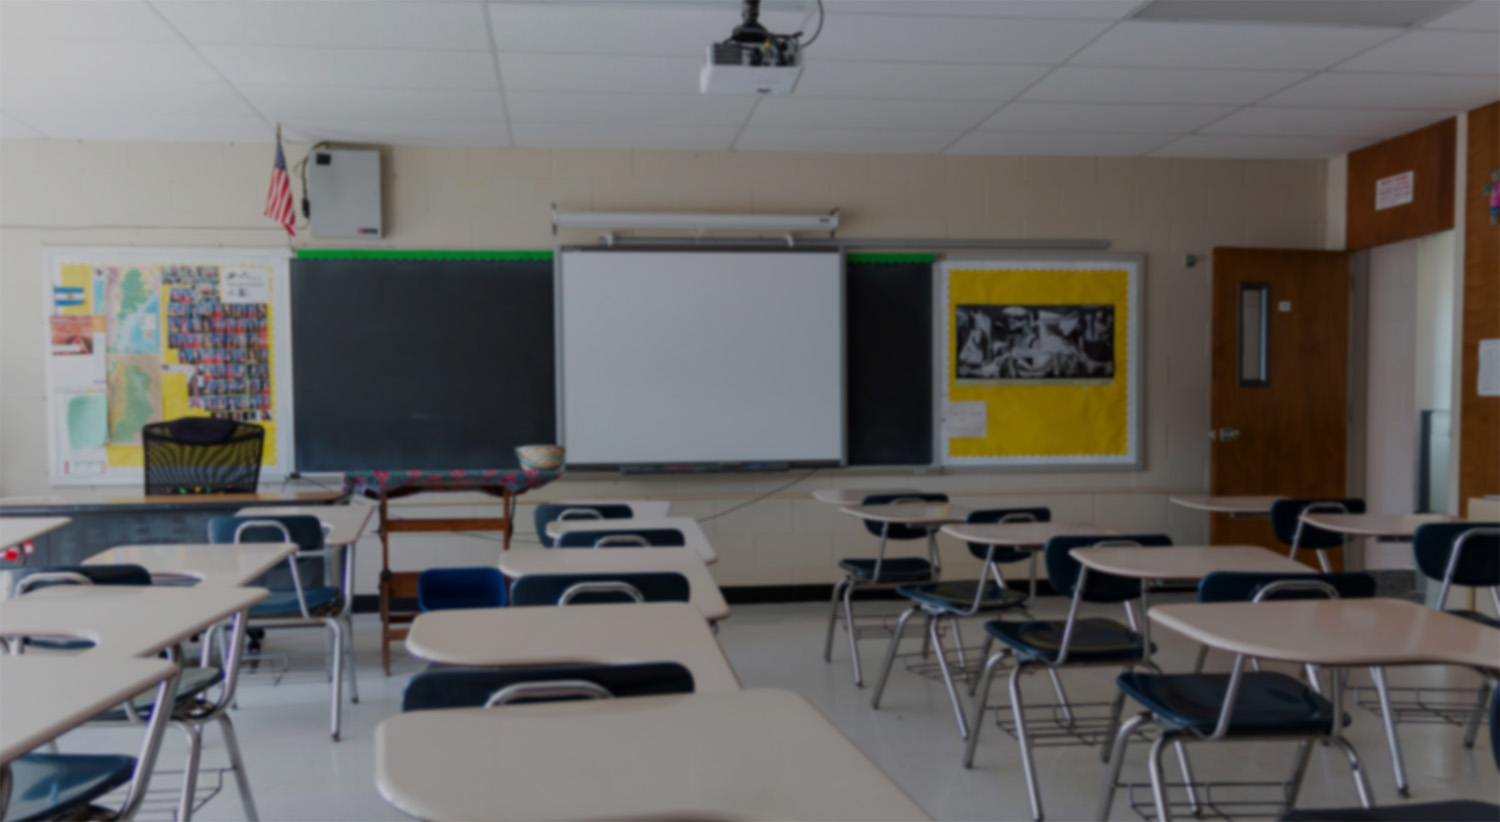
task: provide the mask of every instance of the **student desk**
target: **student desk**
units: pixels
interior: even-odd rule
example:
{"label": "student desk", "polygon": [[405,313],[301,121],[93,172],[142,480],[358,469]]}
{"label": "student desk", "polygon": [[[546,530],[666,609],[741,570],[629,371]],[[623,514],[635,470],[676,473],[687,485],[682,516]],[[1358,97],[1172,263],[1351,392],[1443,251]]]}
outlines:
{"label": "student desk", "polygon": [[859,506],[863,504],[864,499],[873,495],[896,495],[905,494],[916,496],[925,493],[917,489],[905,488],[876,488],[874,489],[824,489],[812,491],[812,496],[817,501],[841,507]]}
{"label": "student desk", "polygon": [[755,690],[576,702],[535,703],[494,708],[412,712],[386,719],[376,730],[375,784],[382,797],[406,814],[430,820],[673,819],[921,820],[929,818],[901,789],[804,699],[785,690]]}
{"label": "student desk", "polygon": [[71,519],[64,517],[0,517],[0,549],[9,548],[29,541],[69,524]]}
{"label": "student desk", "polygon": [[239,587],[247,585],[284,560],[299,548],[294,543],[250,543],[246,544],[198,544],[121,546],[106,550],[86,560],[83,565],[131,564],[143,567],[155,578],[195,580],[200,586]]}
{"label": "student desk", "polygon": [[241,517],[270,516],[312,516],[318,518],[326,531],[324,541],[327,546],[353,545],[362,535],[377,506],[366,504],[352,503],[347,505],[327,506],[281,506],[249,507],[238,510],[234,515]]}
{"label": "student desk", "polygon": [[1408,514],[1402,515],[1368,514],[1306,513],[1299,516],[1302,522],[1317,529],[1353,536],[1373,537],[1379,539],[1410,540],[1417,528],[1424,524],[1463,521],[1459,518],[1441,514]]}
{"label": "student desk", "polygon": [[412,656],[443,664],[487,667],[586,664],[628,664],[654,662],[677,662],[691,671],[697,692],[739,690],[739,682],[701,613],[690,603],[583,604],[570,606],[446,610],[419,614],[405,643]]}
{"label": "student desk", "polygon": [[0,765],[9,762],[172,676],[178,670],[176,665],[163,659],[119,659],[93,656],[75,657],[33,654],[24,656],[0,655],[0,690],[5,696],[0,701]]}
{"label": "student desk", "polygon": [[1175,496],[1168,498],[1170,502],[1182,507],[1213,513],[1223,513],[1235,518],[1260,518],[1269,517],[1272,505],[1284,497],[1274,496]]}
{"label": "student desk", "polygon": [[[705,563],[710,564],[717,562],[717,556],[710,542],[697,521],[690,517],[643,518],[604,520],[555,520],[547,524],[547,536],[555,539],[569,533],[624,529],[634,530],[657,529],[674,529],[683,533],[685,546],[699,554]],[[578,550],[571,548],[563,550]]]}
{"label": "student desk", "polygon": [[255,588],[123,586],[57,586],[0,602],[0,635],[26,637],[76,637],[89,639],[97,646],[83,652],[83,656],[139,657],[152,656],[269,597],[268,590]]}
{"label": "student desk", "polygon": [[1114,533],[1087,523],[1066,522],[959,523],[944,525],[942,532],[964,542],[985,545],[1001,546],[1031,551],[1029,591],[1029,597],[1034,600],[1037,594],[1037,553],[1051,538],[1059,536],[1100,536]]}
{"label": "student desk", "polygon": [[690,587],[690,603],[699,610],[707,621],[716,622],[729,616],[729,608],[720,589],[697,552],[689,548],[656,547],[652,548],[524,548],[502,553],[498,568],[508,577],[515,579],[534,574],[586,574],[676,572],[686,577]]}
{"label": "student desk", "polygon": [[964,522],[971,509],[948,503],[922,503],[915,502],[880,505],[858,505],[842,507],[840,512],[868,522],[897,524],[913,526],[937,526]]}

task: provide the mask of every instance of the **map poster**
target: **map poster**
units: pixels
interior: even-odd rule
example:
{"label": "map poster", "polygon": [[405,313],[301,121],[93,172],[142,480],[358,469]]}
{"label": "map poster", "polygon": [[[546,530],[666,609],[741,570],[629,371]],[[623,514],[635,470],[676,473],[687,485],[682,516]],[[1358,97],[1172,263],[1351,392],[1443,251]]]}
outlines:
{"label": "map poster", "polygon": [[161,420],[160,357],[154,354],[109,354],[107,360],[108,426],[110,444],[140,445],[141,441],[141,428],[147,423]]}

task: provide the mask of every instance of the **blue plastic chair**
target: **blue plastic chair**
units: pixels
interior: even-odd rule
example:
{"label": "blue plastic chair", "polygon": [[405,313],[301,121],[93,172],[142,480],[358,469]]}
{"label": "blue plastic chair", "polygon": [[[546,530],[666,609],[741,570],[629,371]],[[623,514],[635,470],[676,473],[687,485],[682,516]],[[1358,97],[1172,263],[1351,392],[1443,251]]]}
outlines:
{"label": "blue plastic chair", "polygon": [[[1044,666],[1050,675],[1063,666],[1121,666],[1127,672],[1144,660],[1145,645],[1129,603],[1141,597],[1141,581],[1089,571],[1069,554],[1073,548],[1105,545],[1148,546],[1171,546],[1170,537],[1160,534],[1113,536],[1061,536],[1050,539],[1044,547],[1044,556],[1052,589],[1072,598],[1067,620],[990,621],[984,626],[988,635],[1003,646],[999,652],[989,657],[981,674],[964,760],[965,768],[972,767],[989,691],[997,667],[1009,656],[1016,660],[1009,679],[1010,703],[1034,820],[1043,819],[1043,808],[1031,751],[1019,678],[1030,668]],[[1129,625],[1104,617],[1080,617],[1081,603],[1123,604]],[[1123,694],[1111,704],[1109,727],[1117,725],[1124,700]],[[1057,706],[1071,722],[1071,713],[1057,678],[1052,681],[1061,701]]]}
{"label": "blue plastic chair", "polygon": [[[1187,742],[1215,742],[1228,739],[1274,739],[1300,742],[1291,777],[1285,791],[1287,808],[1293,807],[1314,743],[1323,739],[1341,746],[1347,756],[1362,805],[1370,808],[1371,800],[1356,751],[1340,733],[1350,718],[1341,709],[1342,676],[1334,676],[1331,701],[1319,691],[1315,674],[1308,684],[1280,672],[1246,671],[1246,656],[1237,655],[1229,673],[1124,673],[1116,680],[1121,692],[1147,709],[1121,724],[1109,753],[1111,768],[1102,792],[1098,818],[1107,820],[1130,736],[1148,724],[1159,729],[1147,759],[1158,819],[1171,819],[1160,758],[1168,742],[1177,747],[1191,806],[1196,813],[1200,809],[1181,745]],[[1215,572],[1199,583],[1201,602],[1246,601],[1259,602],[1295,594],[1338,598],[1341,590],[1357,593],[1374,591],[1374,579],[1357,574],[1324,575],[1304,574],[1247,574]]]}
{"label": "blue plastic chair", "polygon": [[[123,755],[44,754],[26,754],[9,763],[12,790],[3,815],[4,822],[36,822],[74,817],[98,799],[130,781],[135,770],[136,758]],[[92,813],[86,818],[113,818],[111,812],[98,808],[99,813]]]}
{"label": "blue plastic chair", "polygon": [[1346,542],[1343,534],[1326,531],[1304,524],[1300,518],[1303,513],[1338,513],[1361,514],[1366,512],[1365,501],[1357,498],[1292,498],[1276,500],[1271,507],[1271,522],[1275,538],[1290,549],[1289,556],[1295,560],[1299,549],[1311,549],[1316,551],[1321,569],[1326,573],[1333,571],[1326,552],[1334,548],[1342,548]]}
{"label": "blue plastic chair", "polygon": [[511,584],[511,603],[512,607],[557,605],[673,601],[690,602],[690,583],[683,574],[672,572],[652,572],[648,573],[536,574],[520,577]]}
{"label": "blue plastic chair", "polygon": [[[936,650],[938,664],[948,691],[961,738],[968,737],[967,720],[940,640],[945,622],[951,627],[952,642],[960,669],[968,677],[958,618],[1015,609],[1023,609],[1029,597],[1009,590],[997,564],[1031,558],[1034,564],[1036,553],[1003,546],[967,543],[970,554],[983,561],[979,579],[970,581],[939,582],[897,586],[896,593],[914,603],[897,621],[872,697],[872,707],[878,710],[907,622],[918,612],[926,612],[924,651],[930,646]],[[1030,522],[1050,522],[1050,509],[1042,508],[993,509],[972,512],[966,519],[970,523]]]}
{"label": "blue plastic chair", "polygon": [[691,672],[678,663],[660,662],[628,665],[587,665],[490,668],[452,668],[430,669],[412,677],[403,692],[402,711],[459,708],[491,707],[513,703],[586,698],[613,698],[694,693],[694,680]]}
{"label": "blue plastic chair", "polygon": [[[1500,523],[1470,522],[1427,523],[1417,528],[1413,536],[1413,549],[1415,565],[1424,575],[1442,584],[1435,608],[1444,611],[1449,592],[1454,584],[1489,589],[1493,602],[1500,613]],[[1452,610],[1454,614],[1500,629],[1500,620],[1471,610]]]}
{"label": "blue plastic chair", "polygon": [[498,569],[488,566],[459,568],[437,568],[424,571],[419,574],[417,586],[418,609],[422,612],[455,609],[502,607],[506,605],[506,580]]}
{"label": "blue plastic chair", "polygon": [[556,541],[548,536],[546,528],[550,522],[562,520],[594,520],[631,519],[634,514],[633,509],[628,504],[582,503],[564,503],[538,503],[533,512],[534,525],[540,543],[545,547],[555,547]]}

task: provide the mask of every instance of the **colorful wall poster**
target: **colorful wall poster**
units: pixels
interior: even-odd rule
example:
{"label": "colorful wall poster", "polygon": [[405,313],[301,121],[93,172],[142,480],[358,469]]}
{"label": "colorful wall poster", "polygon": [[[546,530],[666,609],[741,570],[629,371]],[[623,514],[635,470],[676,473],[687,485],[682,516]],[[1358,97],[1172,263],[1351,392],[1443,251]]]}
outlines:
{"label": "colorful wall poster", "polygon": [[1141,465],[1141,284],[1144,263],[1139,255],[1106,255],[1086,258],[1019,257],[987,261],[948,261],[939,269],[938,375],[944,420],[962,410],[969,421],[962,425],[944,423],[938,432],[940,461],[945,465],[1038,467],[1051,465],[1132,467]]}

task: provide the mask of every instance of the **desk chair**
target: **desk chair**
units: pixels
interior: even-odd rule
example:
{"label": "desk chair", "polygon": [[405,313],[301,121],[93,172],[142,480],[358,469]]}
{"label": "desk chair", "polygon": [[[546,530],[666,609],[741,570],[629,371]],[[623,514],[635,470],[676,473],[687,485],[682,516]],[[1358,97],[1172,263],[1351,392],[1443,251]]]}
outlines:
{"label": "desk chair", "polygon": [[1361,514],[1366,512],[1364,500],[1356,498],[1323,498],[1319,499],[1306,498],[1302,499],[1281,499],[1274,502],[1271,508],[1271,521],[1275,538],[1290,549],[1289,557],[1295,560],[1299,549],[1310,549],[1316,551],[1320,566],[1325,574],[1333,570],[1325,552],[1334,548],[1343,548],[1346,543],[1345,536],[1306,525],[1300,518],[1303,513],[1338,513]]}
{"label": "desk chair", "polygon": [[[881,539],[875,558],[847,558],[839,561],[838,567],[845,572],[845,577],[834,584],[831,594],[832,608],[827,628],[824,656],[825,662],[831,662],[833,638],[841,608],[850,647],[855,685],[862,688],[862,671],[857,642],[859,629],[855,626],[852,597],[856,587],[890,586],[905,583],[921,583],[934,581],[941,570],[935,538],[938,527],[910,526],[897,523],[880,523],[864,520],[865,529]],[[885,505],[897,503],[949,502],[947,495],[939,493],[870,494],[863,499],[862,505]],[[885,560],[886,543],[891,540],[909,541],[925,538],[928,551],[927,559],[909,557]]]}
{"label": "desk chair", "polygon": [[629,504],[579,503],[560,502],[562,503],[543,503],[536,506],[533,513],[535,529],[540,543],[546,547],[555,547],[556,540],[548,536],[546,527],[550,522],[565,520],[593,520],[630,519],[635,514]]}
{"label": "desk chair", "polygon": [[103,808],[91,807],[93,802],[130,781],[136,769],[136,757],[124,755],[33,754],[22,755],[9,764],[9,802],[3,805],[3,822],[28,822],[44,820],[71,819],[83,814],[90,819],[122,818]]}
{"label": "desk chair", "polygon": [[187,417],[170,421],[145,424],[142,429],[145,494],[183,494],[255,493],[257,487],[262,458],[264,430],[260,425],[210,417]]}
{"label": "desk chair", "polygon": [[[1044,667],[1052,673],[1065,666],[1122,666],[1127,673],[1144,660],[1145,648],[1131,603],[1141,596],[1141,581],[1090,571],[1069,555],[1073,548],[1096,546],[1171,546],[1169,536],[1154,534],[1111,537],[1091,536],[1063,536],[1051,538],[1044,547],[1044,556],[1051,585],[1057,591],[1072,598],[1067,620],[991,621],[985,625],[986,632],[1005,647],[989,658],[981,675],[964,760],[966,769],[972,766],[991,684],[997,667],[1010,655],[1016,660],[1009,679],[1010,704],[1034,821],[1042,821],[1044,813],[1031,753],[1032,735],[1027,728],[1019,678],[1030,668]],[[1080,705],[1070,705],[1059,689],[1059,708],[1065,720],[1062,737],[1072,737],[1072,744],[1094,744],[1079,729],[1082,725],[1073,714]],[[1123,604],[1128,625],[1105,617],[1079,617],[1082,602]],[[1118,726],[1124,700],[1122,693],[1111,703],[1101,739],[1106,745]]]}
{"label": "desk chair", "polygon": [[[323,526],[316,517],[303,515],[260,516],[251,517],[217,517],[210,520],[208,527],[210,543],[294,542],[300,549],[286,560],[292,586],[288,587],[269,574],[256,584],[271,590],[271,597],[249,609],[250,627],[261,629],[323,627],[330,633],[331,699],[330,733],[334,742],[340,738],[342,694],[346,663],[351,703],[358,703],[353,647],[352,599],[353,557],[348,545],[325,547]],[[304,585],[303,573],[322,574],[321,561],[342,563],[342,572],[333,584]]]}
{"label": "desk chair", "polygon": [[690,598],[690,583],[684,575],[674,572],[651,572],[647,573],[535,574],[519,577],[511,585],[511,603],[513,607],[527,606],[671,601],[688,602]]}
{"label": "desk chair", "polygon": [[673,528],[632,528],[623,526],[616,528],[564,533],[554,543],[554,547],[563,548],[653,547],[684,547],[686,543],[685,535],[680,530]]}
{"label": "desk chair", "polygon": [[[1033,586],[1035,582],[1035,551],[1024,551],[1004,546],[967,543],[969,553],[983,561],[979,579],[971,581],[941,582],[898,586],[897,594],[913,601],[912,607],[902,614],[894,630],[872,698],[872,708],[878,709],[907,621],[919,611],[926,612],[926,636],[924,650],[930,645],[936,649],[938,665],[948,690],[961,738],[968,738],[967,721],[940,641],[943,619],[952,623],[952,639],[962,675],[968,681],[969,675],[957,619],[1024,607],[1028,596],[1009,591],[998,564],[1030,558],[1033,563]],[[966,519],[970,523],[1041,522],[1050,521],[1050,509],[1042,508],[974,510]],[[987,638],[981,658],[988,655],[991,639]]]}
{"label": "desk chair", "polygon": [[502,607],[506,605],[506,580],[497,568],[484,566],[480,567],[430,569],[419,573],[417,585],[418,610],[422,612],[450,609],[485,608]]}
{"label": "desk chair", "polygon": [[[1177,745],[1179,761],[1186,763],[1181,745],[1188,742],[1218,742],[1226,739],[1299,741],[1299,747],[1283,794],[1285,811],[1294,806],[1308,764],[1312,743],[1325,740],[1339,745],[1346,754],[1362,806],[1371,807],[1371,797],[1356,750],[1340,733],[1350,720],[1341,707],[1343,671],[1334,671],[1330,697],[1323,696],[1313,669],[1306,684],[1281,672],[1245,671],[1246,655],[1236,655],[1230,674],[1123,673],[1117,680],[1120,690],[1147,709],[1123,723],[1114,738],[1097,818],[1107,820],[1130,735],[1151,723],[1159,729],[1149,753],[1148,766],[1157,819],[1166,822],[1172,818],[1160,759],[1166,743]],[[1375,592],[1374,579],[1364,574],[1258,574],[1213,572],[1200,582],[1200,602],[1263,601],[1288,598],[1370,596]],[[1191,774],[1184,766],[1184,783],[1193,815],[1202,814]]]}
{"label": "desk chair", "polygon": [[574,698],[613,698],[694,693],[694,680],[690,671],[675,662],[620,665],[529,666],[493,669],[477,668],[451,668],[433,669],[414,675],[403,692],[402,711],[454,708],[492,707],[517,702],[549,701]]}

